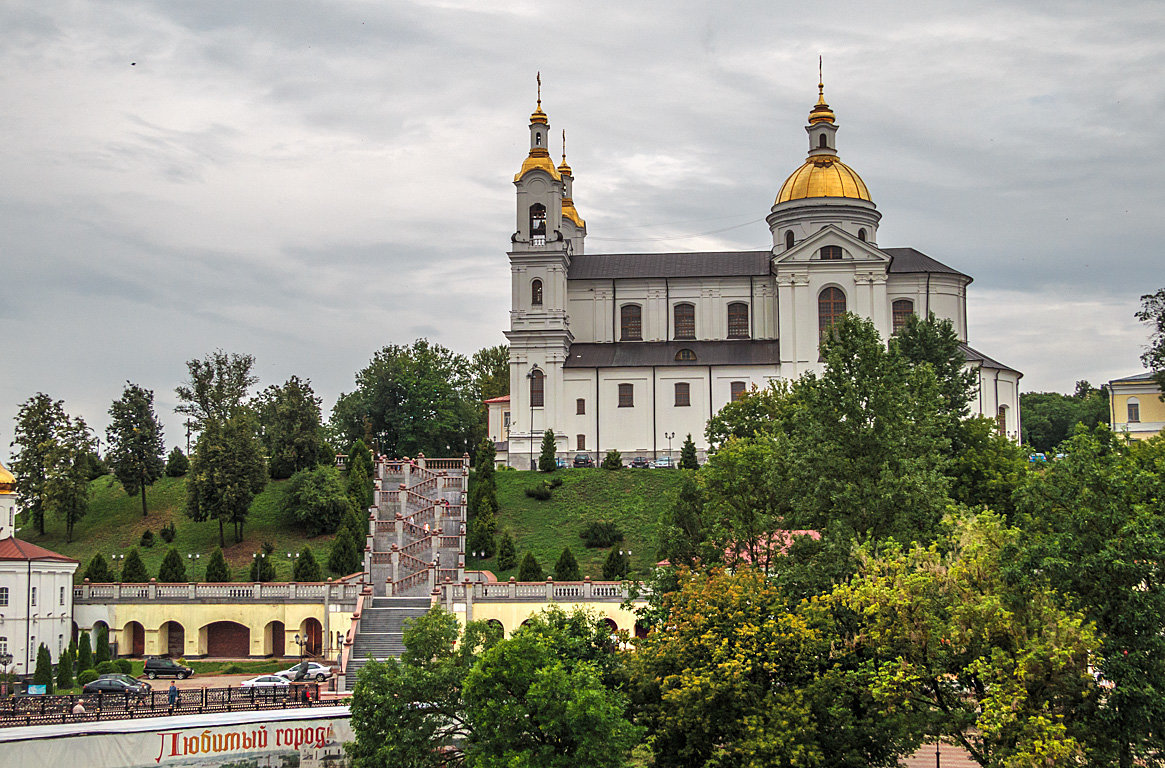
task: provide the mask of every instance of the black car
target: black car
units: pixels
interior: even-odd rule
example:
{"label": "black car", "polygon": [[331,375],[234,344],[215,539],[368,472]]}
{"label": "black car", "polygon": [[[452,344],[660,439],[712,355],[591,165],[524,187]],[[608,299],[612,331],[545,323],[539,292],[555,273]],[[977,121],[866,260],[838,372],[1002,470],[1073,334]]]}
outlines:
{"label": "black car", "polygon": [[181,680],[193,675],[193,669],[179,664],[171,659],[156,657],[146,658],[144,670],[146,676],[150,679],[171,676]]}
{"label": "black car", "polygon": [[649,468],[651,465],[647,458],[640,456],[641,457],[636,457],[631,461],[629,466],[632,468]]}
{"label": "black car", "polygon": [[147,695],[151,690],[151,686],[128,675],[120,674],[108,674],[86,684],[82,690],[84,694],[107,694]]}
{"label": "black car", "polygon": [[573,462],[573,467],[577,468],[588,467],[595,467],[594,461],[589,454],[581,453],[575,456]]}

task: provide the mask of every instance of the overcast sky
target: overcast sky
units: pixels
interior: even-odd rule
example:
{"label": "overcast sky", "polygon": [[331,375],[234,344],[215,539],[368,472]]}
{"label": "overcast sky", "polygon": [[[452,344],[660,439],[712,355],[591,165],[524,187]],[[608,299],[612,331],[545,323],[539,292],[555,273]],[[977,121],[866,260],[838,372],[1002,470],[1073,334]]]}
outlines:
{"label": "overcast sky", "polygon": [[1147,331],[1133,317],[1140,295],[1164,286],[1165,184],[1165,4],[1157,2],[602,2],[200,0],[177,2],[11,0],[0,5],[0,454],[6,462],[18,404],[42,390],[103,432],[109,406],[127,379],[154,390],[170,444],[184,443],[172,396],[189,360],[218,348],[255,354],[263,386],[297,375],[311,379],[327,410],[379,347],[424,336],[466,354],[504,341],[510,297],[506,252],[515,219],[512,177],[525,157],[537,69],[554,138],[566,128],[576,205],[588,224],[589,252],[764,248],[772,244],[764,219],[783,180],[804,159],[806,114],[816,98],[817,55],[824,55],[827,99],[838,115],[840,156],[863,176],[883,217],[878,245],[914,247],[974,277],[968,299],[971,345],[1025,373],[1024,390],[1069,390],[1078,378],[1098,383],[1137,371]]}

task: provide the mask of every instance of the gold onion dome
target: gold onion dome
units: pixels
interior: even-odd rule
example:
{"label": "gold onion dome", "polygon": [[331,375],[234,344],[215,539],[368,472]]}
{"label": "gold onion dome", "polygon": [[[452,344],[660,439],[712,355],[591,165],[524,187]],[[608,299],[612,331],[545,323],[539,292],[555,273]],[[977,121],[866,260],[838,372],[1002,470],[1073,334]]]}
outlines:
{"label": "gold onion dome", "polygon": [[[872,202],[869,191],[861,177],[852,169],[840,161],[835,151],[826,149],[822,148],[812,149],[805,163],[790,175],[783,184],[776,199],[777,204],[795,200],[824,197],[847,198]],[[819,99],[808,115],[810,127],[821,123],[835,124],[835,115],[823,98],[823,83],[819,81]]]}
{"label": "gold onion dome", "polygon": [[14,476],[0,463],[0,494],[14,493],[16,481]]}

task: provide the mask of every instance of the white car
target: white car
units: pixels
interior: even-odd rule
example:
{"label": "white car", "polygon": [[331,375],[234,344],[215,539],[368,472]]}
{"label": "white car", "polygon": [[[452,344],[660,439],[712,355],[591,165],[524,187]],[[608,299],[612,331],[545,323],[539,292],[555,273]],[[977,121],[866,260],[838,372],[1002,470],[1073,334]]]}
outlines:
{"label": "white car", "polygon": [[287,687],[291,684],[287,679],[276,675],[272,674],[270,675],[262,675],[242,682],[240,687],[247,688]]}
{"label": "white car", "polygon": [[[304,680],[314,680],[318,682],[323,681],[332,676],[332,667],[313,661],[302,662],[307,667],[305,675],[303,677]],[[288,669],[274,673],[276,675],[290,681],[295,679],[301,667],[301,662]]]}

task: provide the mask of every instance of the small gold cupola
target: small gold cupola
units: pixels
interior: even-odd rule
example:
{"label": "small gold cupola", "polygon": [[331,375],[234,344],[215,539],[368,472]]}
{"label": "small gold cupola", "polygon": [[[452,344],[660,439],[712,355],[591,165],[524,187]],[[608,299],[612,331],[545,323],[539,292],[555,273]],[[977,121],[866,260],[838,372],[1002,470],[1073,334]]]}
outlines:
{"label": "small gold cupola", "polygon": [[557,169],[563,182],[562,216],[572,222],[581,230],[585,230],[585,221],[581,219],[573,203],[572,195],[573,175],[572,170],[566,159],[566,140],[565,129],[562,133],[562,160]]}
{"label": "small gold cupola", "polygon": [[530,118],[530,148],[528,156],[515,176],[514,181],[519,181],[525,174],[534,170],[541,170],[546,172],[555,180],[562,180],[551,159],[548,148],[549,121],[541,106],[541,84],[539,71],[537,78],[537,106]]}

